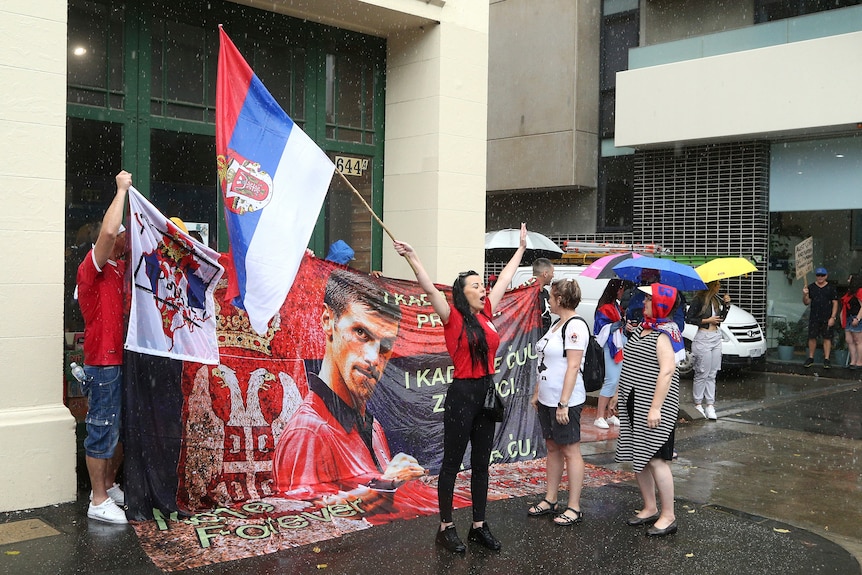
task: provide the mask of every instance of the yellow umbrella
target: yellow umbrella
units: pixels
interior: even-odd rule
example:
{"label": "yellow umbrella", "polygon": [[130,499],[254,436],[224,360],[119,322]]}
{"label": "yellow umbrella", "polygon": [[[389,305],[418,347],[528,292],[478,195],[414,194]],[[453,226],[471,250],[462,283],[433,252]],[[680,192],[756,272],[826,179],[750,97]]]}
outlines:
{"label": "yellow umbrella", "polygon": [[744,275],[758,270],[750,261],[745,258],[739,257],[726,257],[722,258],[716,258],[694,269],[705,283]]}

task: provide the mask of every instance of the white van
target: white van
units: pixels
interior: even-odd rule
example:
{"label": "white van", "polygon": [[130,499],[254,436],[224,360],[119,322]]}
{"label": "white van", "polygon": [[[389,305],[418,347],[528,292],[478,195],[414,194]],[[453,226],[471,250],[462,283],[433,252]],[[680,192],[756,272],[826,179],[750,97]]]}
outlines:
{"label": "white van", "polygon": [[[720,325],[722,337],[722,365],[727,368],[744,367],[763,357],[766,351],[766,341],[763,331],[752,314],[737,306],[731,305],[728,315]],[[576,279],[582,292],[582,300],[577,311],[589,324],[592,329],[597,303],[609,280],[605,279],[580,278],[580,274],[587,266],[555,265],[554,279]],[[693,373],[693,364],[691,358],[691,343],[698,329],[694,325],[686,324],[683,332],[686,348],[686,359],[678,365],[682,376]],[[511,286],[517,286],[532,278],[532,267],[519,267],[513,278]]]}

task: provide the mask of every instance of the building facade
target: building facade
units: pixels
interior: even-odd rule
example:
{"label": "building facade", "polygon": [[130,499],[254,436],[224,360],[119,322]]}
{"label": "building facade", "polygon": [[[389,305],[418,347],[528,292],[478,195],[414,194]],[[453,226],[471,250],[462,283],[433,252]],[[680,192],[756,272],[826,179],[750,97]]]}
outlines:
{"label": "building facade", "polygon": [[[9,240],[0,275],[0,298],[9,310],[0,326],[0,361],[7,371],[0,400],[0,458],[5,489],[0,496],[0,511],[37,507],[76,498],[76,420],[65,403],[64,367],[73,356],[82,324],[72,295],[75,271],[112,196],[114,175],[122,168],[132,172],[136,187],[167,215],[182,217],[222,250],[227,247],[216,184],[214,106],[220,23],[285,110],[331,157],[392,233],[416,246],[433,278],[451,278],[465,261],[481,266],[485,208],[488,32],[488,3],[465,0],[289,0],[265,1],[12,0],[1,7],[0,64],[6,84],[0,109],[0,133],[6,161],[0,171],[0,189],[7,208],[0,217],[0,234]],[[356,267],[407,277],[411,272],[339,177],[334,179],[311,244],[321,256],[332,241],[343,238],[356,249]]]}
{"label": "building facade", "polygon": [[[656,244],[695,261],[718,256],[746,256],[756,263],[759,272],[725,282],[736,302],[753,313],[763,325],[803,318],[801,290],[807,278],[795,278],[794,246],[808,236],[814,239],[814,266],[830,269],[830,280],[845,286],[848,274],[862,269],[859,234],[862,227],[862,141],[858,77],[852,72],[862,52],[862,7],[857,0],[744,0],[718,3],[705,0],[611,0],[561,3],[553,6],[520,0],[491,2],[488,174],[488,229],[511,226],[520,213],[536,217],[535,228],[561,243],[568,240]],[[577,39],[593,35],[600,29],[599,41],[580,44]],[[582,135],[581,145],[567,145],[568,134]],[[519,84],[509,95],[499,91],[508,81]],[[499,48],[521,49],[520,59]],[[541,123],[546,107],[554,118]],[[529,172],[535,165],[542,175]]]}

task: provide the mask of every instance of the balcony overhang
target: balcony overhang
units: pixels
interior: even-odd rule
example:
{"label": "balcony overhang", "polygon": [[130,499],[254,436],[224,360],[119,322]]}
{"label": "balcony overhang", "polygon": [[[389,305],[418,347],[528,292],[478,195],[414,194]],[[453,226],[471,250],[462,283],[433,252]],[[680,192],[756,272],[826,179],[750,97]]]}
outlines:
{"label": "balcony overhang", "polygon": [[773,139],[854,132],[862,121],[862,76],[858,72],[858,62],[862,61],[862,31],[626,71],[617,74],[615,147],[651,148],[753,139]]}
{"label": "balcony overhang", "polygon": [[386,38],[397,32],[439,24],[441,10],[445,7],[446,0],[230,0],[236,3],[286,15],[322,24]]}

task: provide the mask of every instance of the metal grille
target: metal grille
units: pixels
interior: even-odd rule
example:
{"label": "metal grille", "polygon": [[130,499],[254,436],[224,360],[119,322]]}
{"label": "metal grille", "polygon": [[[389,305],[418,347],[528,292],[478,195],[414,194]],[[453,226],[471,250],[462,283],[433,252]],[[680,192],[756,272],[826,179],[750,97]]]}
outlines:
{"label": "metal grille", "polygon": [[651,150],[637,153],[635,160],[634,234],[638,243],[657,243],[677,254],[709,256],[740,256],[750,258],[759,269],[745,278],[734,278],[722,283],[736,304],[751,312],[761,325],[765,325],[767,301],[766,290],[766,274],[768,255],[769,216],[768,207],[769,144],[761,142],[710,145],[674,150]]}

